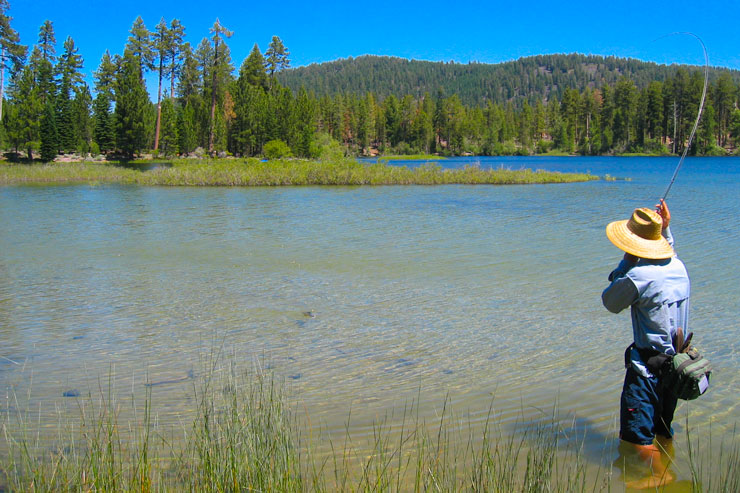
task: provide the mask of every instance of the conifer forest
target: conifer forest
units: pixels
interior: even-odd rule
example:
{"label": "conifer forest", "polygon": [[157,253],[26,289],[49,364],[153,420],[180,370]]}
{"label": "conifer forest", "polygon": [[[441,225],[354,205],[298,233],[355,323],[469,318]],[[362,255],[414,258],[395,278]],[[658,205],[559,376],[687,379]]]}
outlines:
{"label": "conifer forest", "polygon": [[[207,155],[248,157],[265,155],[317,157],[320,146],[336,140],[348,155],[436,153],[442,155],[525,155],[555,153],[591,155],[649,154],[664,155],[682,152],[697,113],[704,83],[703,67],[661,65],[629,59],[579,55],[543,55],[495,65],[474,63],[426,62],[370,55],[292,69],[289,50],[278,36],[272,36],[264,53],[256,42],[244,61],[232,60],[229,44],[247,42],[218,19],[195,47],[186,41],[186,28],[178,19],[162,20],[151,29],[138,17],[117,47],[101,47],[101,60],[83,60],[73,37],[57,40],[52,19],[41,23],[36,40],[21,40],[12,27],[8,0],[0,0],[1,94],[0,146],[13,158],[51,161],[63,153],[110,157]],[[691,155],[725,155],[735,153],[740,139],[740,72],[714,67],[710,71],[706,103]],[[156,94],[148,92],[145,77],[157,77]],[[85,78],[93,70],[92,88]]]}

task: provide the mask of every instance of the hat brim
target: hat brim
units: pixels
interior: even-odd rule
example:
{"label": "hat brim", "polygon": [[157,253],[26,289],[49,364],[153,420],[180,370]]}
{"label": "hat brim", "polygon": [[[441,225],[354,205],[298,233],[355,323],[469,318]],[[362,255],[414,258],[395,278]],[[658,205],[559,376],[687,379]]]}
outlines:
{"label": "hat brim", "polygon": [[663,236],[656,240],[649,240],[641,237],[629,230],[627,226],[628,220],[622,220],[609,223],[606,228],[606,235],[611,242],[620,249],[637,257],[648,259],[664,259],[672,257],[675,254],[673,248]]}

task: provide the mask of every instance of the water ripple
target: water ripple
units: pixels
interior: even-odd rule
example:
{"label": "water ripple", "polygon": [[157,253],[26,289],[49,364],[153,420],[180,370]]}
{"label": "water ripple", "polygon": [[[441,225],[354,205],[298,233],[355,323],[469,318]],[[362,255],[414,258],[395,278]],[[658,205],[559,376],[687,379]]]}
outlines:
{"label": "water ripple", "polygon": [[[416,401],[426,417],[433,417],[445,400],[477,422],[484,421],[493,398],[497,416],[508,426],[537,418],[557,404],[562,412],[586,419],[596,439],[613,432],[622,376],[621,349],[630,342],[629,315],[613,316],[601,308],[599,295],[620,254],[604,237],[603,227],[662,191],[663,170],[640,170],[656,161],[596,161],[591,166],[635,166],[609,171],[611,175],[635,177],[634,182],[599,182],[558,186],[229,189],[170,189],[123,187],[6,187],[0,191],[0,382],[5,390],[29,396],[44,417],[55,418],[53,403],[75,388],[84,396],[110,380],[122,394],[143,395],[147,383],[167,382],[153,387],[162,422],[176,422],[193,406],[191,392],[204,356],[213,352],[246,366],[255,365],[286,380],[297,400],[331,430],[342,431],[351,406],[358,433],[372,432],[372,419]],[[722,179],[687,168],[686,181],[678,181],[671,195],[677,249],[692,275],[692,330],[716,369],[710,396],[690,405],[694,419],[711,418],[716,430],[734,426],[740,359],[735,316],[740,278],[740,234],[734,226],[739,210],[737,161],[728,159]],[[577,161],[556,161],[557,166],[573,166]]]}

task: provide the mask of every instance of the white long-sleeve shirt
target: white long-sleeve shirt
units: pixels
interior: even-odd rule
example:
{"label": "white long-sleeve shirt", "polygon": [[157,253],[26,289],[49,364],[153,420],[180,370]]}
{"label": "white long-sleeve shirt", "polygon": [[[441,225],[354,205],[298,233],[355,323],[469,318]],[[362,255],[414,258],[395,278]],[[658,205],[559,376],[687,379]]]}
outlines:
{"label": "white long-sleeve shirt", "polygon": [[[631,263],[623,259],[618,266],[609,276],[611,283],[602,293],[602,303],[610,311],[616,314],[630,306],[635,347],[629,356],[636,371],[646,377],[652,376],[642,360],[636,348],[652,350],[668,354],[675,354],[672,340],[679,327],[683,329],[683,334],[688,334],[690,285],[689,277],[684,264],[675,256],[668,259],[659,260],[639,259],[637,263]],[[674,242],[670,231],[667,227],[663,234],[672,246]]]}

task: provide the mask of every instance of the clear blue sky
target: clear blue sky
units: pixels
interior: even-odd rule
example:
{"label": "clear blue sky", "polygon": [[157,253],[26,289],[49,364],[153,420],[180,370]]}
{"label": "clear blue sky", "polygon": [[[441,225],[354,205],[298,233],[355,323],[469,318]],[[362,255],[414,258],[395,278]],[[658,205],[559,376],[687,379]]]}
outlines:
{"label": "clear blue sky", "polygon": [[234,65],[238,68],[255,43],[265,52],[273,35],[278,35],[289,50],[292,67],[367,54],[386,55],[425,60],[496,63],[538,54],[573,53],[628,57],[668,64],[673,63],[704,64],[701,48],[696,40],[688,36],[660,37],[678,31],[690,31],[701,37],[707,46],[711,65],[740,69],[740,30],[737,26],[740,1],[715,0],[702,7],[698,2],[674,1],[582,2],[504,1],[414,1],[339,2],[222,0],[218,1],[167,0],[131,1],[105,0],[10,0],[12,25],[19,33],[23,44],[32,45],[37,42],[39,26],[47,19],[53,21],[59,53],[65,38],[72,35],[84,59],[84,71],[89,76],[96,68],[104,51],[121,54],[134,19],[140,15],[148,28],[153,29],[163,16],[167,22],[176,17],[184,24],[188,41],[197,46],[217,18],[235,34],[229,41]]}

